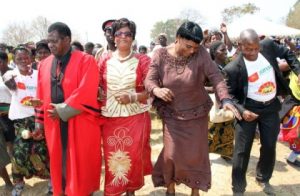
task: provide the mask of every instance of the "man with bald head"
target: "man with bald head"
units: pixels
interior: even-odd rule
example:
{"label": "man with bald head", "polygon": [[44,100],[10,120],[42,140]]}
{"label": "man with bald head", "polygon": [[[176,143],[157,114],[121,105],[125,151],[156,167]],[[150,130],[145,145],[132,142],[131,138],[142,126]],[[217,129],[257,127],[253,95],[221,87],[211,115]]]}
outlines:
{"label": "man with bald head", "polygon": [[299,62],[292,52],[286,48],[277,44],[268,38],[260,41],[256,32],[252,29],[248,29],[241,32],[240,36],[239,45],[240,53],[237,58],[224,68],[224,72],[229,90],[236,102],[235,104],[243,118],[243,119],[237,122],[235,130],[235,143],[233,160],[232,179],[232,189],[235,195],[243,195],[246,188],[246,174],[252,145],[257,125],[260,132],[260,143],[261,141],[260,155],[256,169],[256,180],[262,187],[264,192],[269,195],[275,195],[273,187],[269,183],[274,168],[275,160],[276,143],[280,125],[280,121],[278,113],[281,107],[281,105],[277,97],[279,95],[283,95],[290,94],[290,90],[279,69],[276,58],[285,59],[291,68],[296,74],[300,80],[300,67]]}

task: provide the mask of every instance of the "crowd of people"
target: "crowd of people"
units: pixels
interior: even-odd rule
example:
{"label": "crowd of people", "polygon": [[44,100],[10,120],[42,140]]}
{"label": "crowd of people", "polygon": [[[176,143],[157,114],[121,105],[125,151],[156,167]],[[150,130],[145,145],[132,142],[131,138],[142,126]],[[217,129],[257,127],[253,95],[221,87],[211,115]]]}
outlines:
{"label": "crowd of people", "polygon": [[[122,195],[133,196],[144,184],[144,177],[151,174],[154,187],[162,186],[166,188],[166,196],[173,196],[176,192],[176,185],[182,183],[191,189],[191,196],[199,196],[201,191],[208,191],[211,187],[211,172],[209,153],[218,153],[225,160],[232,163],[232,187],[233,195],[240,196],[246,191],[246,175],[252,145],[255,136],[259,137],[261,145],[259,158],[256,169],[256,180],[267,195],[275,195],[276,191],[269,182],[276,162],[276,145],[278,137],[289,143],[292,151],[287,160],[287,164],[300,168],[300,162],[297,157],[300,152],[300,120],[300,64],[297,58],[299,51],[297,40],[286,39],[282,42],[276,38],[259,35],[252,29],[243,29],[236,45],[231,41],[224,23],[220,24],[220,30],[204,31],[196,22],[185,21],[176,31],[174,43],[168,44],[167,35],[162,33],[147,47],[142,45],[137,48],[135,38],[137,28],[134,22],[126,18],[108,20],[103,23],[102,27],[107,43],[102,45],[89,42],[84,45],[77,41],[72,41],[72,34],[69,27],[61,22],[50,24],[47,38],[36,43],[29,42],[12,48],[0,43],[0,118],[0,174],[12,196],[20,196],[24,190],[25,180],[34,176],[49,180],[48,187],[48,195],[88,196],[99,190],[102,160],[104,160],[105,172],[104,195]],[[154,165],[152,165],[150,140],[151,128],[150,109],[155,108],[162,121],[163,147]],[[5,167],[12,162],[12,182]],[[219,114],[218,120],[214,120],[211,109],[214,104],[213,110]]]}

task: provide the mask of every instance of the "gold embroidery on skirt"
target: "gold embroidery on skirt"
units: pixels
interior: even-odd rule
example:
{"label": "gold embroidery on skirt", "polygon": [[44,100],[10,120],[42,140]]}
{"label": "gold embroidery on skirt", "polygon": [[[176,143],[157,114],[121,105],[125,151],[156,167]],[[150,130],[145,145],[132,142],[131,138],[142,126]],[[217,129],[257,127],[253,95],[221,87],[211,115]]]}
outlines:
{"label": "gold embroidery on skirt", "polygon": [[116,186],[121,185],[123,186],[127,184],[129,180],[128,181],[127,175],[131,167],[131,162],[130,157],[127,152],[123,150],[125,146],[130,146],[133,142],[132,138],[131,137],[126,135],[126,134],[129,130],[126,128],[122,127],[116,129],[113,136],[108,137],[107,141],[108,145],[113,146],[115,147],[115,151],[111,152],[110,153],[110,157],[109,155],[108,162],[109,170],[114,177],[112,181],[111,180],[111,185]]}

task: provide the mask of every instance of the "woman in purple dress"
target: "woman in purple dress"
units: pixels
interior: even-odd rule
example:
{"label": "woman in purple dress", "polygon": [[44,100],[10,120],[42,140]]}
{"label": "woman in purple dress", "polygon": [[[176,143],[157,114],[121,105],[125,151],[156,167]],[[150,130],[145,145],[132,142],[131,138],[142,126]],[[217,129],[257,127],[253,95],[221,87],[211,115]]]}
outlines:
{"label": "woman in purple dress", "polygon": [[199,190],[208,191],[211,185],[211,175],[209,158],[208,153],[208,116],[212,103],[204,87],[205,83],[207,79],[211,82],[224,108],[232,110],[236,117],[241,118],[232,103],[227,91],[225,82],[217,67],[212,61],[205,48],[199,45],[203,38],[202,29],[196,23],[188,21],[182,24],[177,31],[175,43],[163,48],[157,50],[153,57],[148,74],[145,81],[145,86],[149,93],[155,96],[154,105],[157,109],[163,121],[163,140],[164,146],[155,165],[152,178],[155,186],[166,186],[167,190],[166,195],[175,195],[175,184],[183,183],[191,188],[191,196],[199,196]]}

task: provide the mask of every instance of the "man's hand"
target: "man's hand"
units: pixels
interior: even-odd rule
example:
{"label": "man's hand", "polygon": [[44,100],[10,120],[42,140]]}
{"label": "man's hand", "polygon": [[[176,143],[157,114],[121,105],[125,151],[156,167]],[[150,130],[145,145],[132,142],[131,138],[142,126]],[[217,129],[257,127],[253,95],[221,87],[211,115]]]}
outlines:
{"label": "man's hand", "polygon": [[170,89],[166,88],[159,88],[157,87],[153,89],[153,94],[157,97],[167,102],[171,102],[173,100],[174,96],[173,92]]}
{"label": "man's hand", "polygon": [[290,68],[288,64],[285,59],[276,58],[280,71],[286,71],[290,70]]}
{"label": "man's hand", "polygon": [[225,110],[229,110],[232,111],[234,115],[238,120],[242,120],[242,118],[240,114],[234,105],[230,103],[226,103],[223,105],[223,109]]}
{"label": "man's hand", "polygon": [[12,75],[10,79],[4,79],[4,82],[7,87],[11,90],[13,91],[17,90],[17,85],[15,80],[13,79],[17,76],[16,75]]}
{"label": "man's hand", "polygon": [[256,119],[259,115],[248,110],[245,110],[242,115],[244,120],[250,122]]}
{"label": "man's hand", "polygon": [[221,30],[222,34],[226,34],[227,32],[227,27],[225,23],[221,23],[220,28],[220,32]]}
{"label": "man's hand", "polygon": [[48,117],[52,118],[54,120],[55,119],[59,119],[59,115],[58,115],[55,105],[57,104],[51,103],[50,102],[50,106],[52,106],[52,108],[47,110],[48,114]]}

